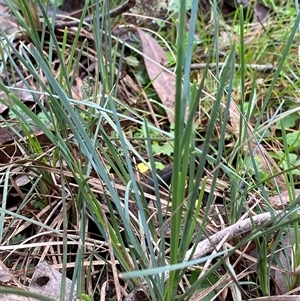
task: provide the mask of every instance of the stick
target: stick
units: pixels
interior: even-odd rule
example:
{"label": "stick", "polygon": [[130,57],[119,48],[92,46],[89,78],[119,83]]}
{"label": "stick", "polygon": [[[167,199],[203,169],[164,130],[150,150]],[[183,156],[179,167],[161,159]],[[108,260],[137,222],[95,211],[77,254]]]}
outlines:
{"label": "stick", "polygon": [[[106,14],[107,17],[112,18],[116,17],[122,14],[123,13],[128,11],[135,6],[136,2],[135,0],[127,0],[127,1],[116,8],[110,11]],[[72,21],[60,22],[55,24],[55,29],[59,29],[67,27],[73,27],[77,26],[80,22],[80,20],[74,20],[76,21]],[[83,22],[86,23],[91,24],[93,17],[91,16],[87,16],[89,17],[84,18]],[[99,16],[99,19],[101,22],[102,16],[103,15]]]}

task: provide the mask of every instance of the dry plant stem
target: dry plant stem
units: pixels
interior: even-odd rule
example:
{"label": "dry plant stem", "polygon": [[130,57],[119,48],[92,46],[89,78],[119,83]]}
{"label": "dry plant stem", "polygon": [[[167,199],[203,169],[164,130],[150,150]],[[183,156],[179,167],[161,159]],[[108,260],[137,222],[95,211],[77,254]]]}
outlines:
{"label": "dry plant stem", "polygon": [[[197,301],[201,300],[210,293],[217,289],[221,286],[224,286],[225,283],[225,285],[224,289],[226,289],[231,282],[231,279],[229,274],[227,272],[225,275],[221,277],[218,281],[210,286],[210,287],[203,290],[199,292],[199,291],[197,292],[192,296],[190,301]],[[222,294],[222,291],[217,291],[213,299],[211,301],[215,300],[219,297],[218,296]],[[221,299],[224,300],[224,299],[225,298]]]}
{"label": "dry plant stem", "polygon": [[295,288],[287,292],[286,293],[286,294],[291,295],[299,295],[300,289],[299,285],[298,287]]}
{"label": "dry plant stem", "polygon": [[146,101],[146,103],[149,109],[151,116],[153,119],[155,126],[160,129],[160,126],[155,113],[151,104],[145,92],[136,75],[134,75],[142,92],[141,92],[143,96]]}
{"label": "dry plant stem", "polygon": [[[126,2],[120,5],[116,8],[108,12],[107,15],[108,17],[113,18],[119,16],[125,12],[129,11],[129,10],[135,6],[136,2],[135,0],[127,0]],[[59,29],[67,27],[71,27],[78,26],[80,22],[80,20],[76,20],[74,21],[60,22],[55,24],[55,29]],[[94,17],[93,16],[89,16],[85,18],[84,17],[83,23],[86,23],[91,24],[91,21],[92,23]],[[100,22],[103,16],[99,16],[99,17]]]}
{"label": "dry plant stem", "polygon": [[300,301],[300,296],[295,296],[281,295],[279,296],[272,296],[256,298],[252,299],[248,299],[248,301]]}

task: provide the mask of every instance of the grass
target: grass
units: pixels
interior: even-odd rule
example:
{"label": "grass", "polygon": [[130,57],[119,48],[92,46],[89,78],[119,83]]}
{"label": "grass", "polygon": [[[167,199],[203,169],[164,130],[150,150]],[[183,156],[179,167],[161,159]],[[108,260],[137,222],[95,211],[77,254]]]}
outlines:
{"label": "grass", "polygon": [[[194,1],[188,15],[185,6],[179,6],[170,19],[159,24],[154,37],[168,54],[175,74],[174,124],[170,124],[159,95],[153,88],[144,63],[143,50],[134,29],[122,27],[119,22],[127,23],[126,17],[109,19],[106,14],[111,8],[106,0],[101,8],[97,2],[90,13],[103,18],[93,20],[93,25],[86,27],[82,18],[76,27],[54,30],[41,2],[36,1],[44,17],[39,31],[26,2],[22,1],[21,15],[12,4],[7,3],[22,28],[9,35],[1,29],[2,66],[1,99],[1,179],[0,238],[1,264],[9,269],[13,275],[25,274],[31,280],[36,265],[46,259],[63,274],[59,299],[64,300],[67,289],[67,277],[72,280],[70,297],[75,292],[83,300],[115,299],[146,298],[157,300],[245,300],[262,296],[281,295],[297,287],[299,259],[298,227],[299,179],[299,153],[298,58],[296,50],[299,23],[293,1],[286,1],[287,9],[282,13],[281,6],[273,6],[275,12],[264,26],[254,26],[241,7],[236,10],[231,22],[226,22],[214,3],[210,24],[198,16],[198,1]],[[6,287],[0,287],[0,292],[30,296],[27,281],[15,276]],[[163,186],[164,174],[155,170],[158,166],[163,169],[171,164],[173,169],[171,182]],[[291,271],[284,276],[285,284],[280,283],[275,270]],[[91,88],[83,90],[84,82],[90,76],[94,82]],[[295,245],[294,249],[287,247],[285,236],[291,236],[290,243]],[[283,254],[288,262],[283,266],[279,258]],[[145,190],[146,183],[152,183],[153,190]],[[289,201],[281,195],[281,191],[288,193]],[[203,63],[203,68],[198,69],[196,63]],[[45,295],[39,300],[50,300]]]}

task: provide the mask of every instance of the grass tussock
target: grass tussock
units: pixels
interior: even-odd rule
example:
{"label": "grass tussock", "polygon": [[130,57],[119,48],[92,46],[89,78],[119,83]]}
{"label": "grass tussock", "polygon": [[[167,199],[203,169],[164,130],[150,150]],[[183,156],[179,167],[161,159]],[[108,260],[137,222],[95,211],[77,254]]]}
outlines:
{"label": "grass tussock", "polygon": [[[222,7],[202,1],[173,2],[163,14],[139,15],[138,4],[133,10],[133,1],[118,3],[86,1],[84,8],[75,14],[65,14],[52,3],[37,1],[29,4],[25,1],[5,2],[2,15],[0,81],[0,234],[1,298],[7,294],[51,300],[136,300],[254,300],[259,297],[298,293],[299,243],[299,110],[298,59],[299,14],[297,2],[286,1],[284,11],[281,3],[256,3],[235,7],[226,2]],[[34,285],[44,288],[52,281],[47,275],[37,276],[41,266],[57,276],[58,295],[34,290]]]}

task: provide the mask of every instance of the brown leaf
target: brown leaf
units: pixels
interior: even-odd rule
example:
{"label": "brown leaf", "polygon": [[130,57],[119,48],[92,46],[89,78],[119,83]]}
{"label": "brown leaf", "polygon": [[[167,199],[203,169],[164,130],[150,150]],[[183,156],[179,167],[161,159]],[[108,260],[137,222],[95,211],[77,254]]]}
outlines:
{"label": "brown leaf", "polygon": [[0,6],[0,10],[1,14],[0,15],[0,19],[1,29],[8,35],[14,34],[20,30],[19,28],[18,21],[14,16],[9,13],[9,8],[3,3],[1,3]]}
{"label": "brown leaf", "polygon": [[[290,203],[290,199],[289,196],[288,191],[284,191],[279,194],[273,196],[269,198],[270,203],[274,209],[279,210],[284,209],[282,208]],[[300,189],[295,189],[295,196],[296,198],[300,196]]]}
{"label": "brown leaf", "polygon": [[73,81],[77,84],[73,84],[72,88],[71,89],[72,94],[72,98],[76,100],[82,100],[83,98],[82,92],[83,84],[82,79],[78,76],[76,74],[75,79],[75,81]]}
{"label": "brown leaf", "polygon": [[[252,149],[248,150],[248,144],[245,144],[244,151],[245,154],[250,151],[260,159],[261,167],[265,173],[270,173],[270,166],[276,173],[281,171],[277,164],[261,144],[257,144],[256,140],[254,138],[253,129],[249,124],[247,127],[247,136],[252,138],[250,144],[251,148]],[[232,131],[235,136],[239,138],[240,132],[240,117],[241,119],[240,113],[235,103],[231,100],[230,107],[230,122],[232,127]],[[275,177],[278,187],[285,187],[285,177],[281,174]],[[271,181],[269,186],[273,187],[276,185]]]}
{"label": "brown leaf", "polygon": [[167,62],[167,57],[165,52],[156,40],[142,30],[138,28],[137,31],[139,35],[142,42],[143,54],[145,55],[144,60],[147,72],[150,79],[154,88],[162,103],[166,108],[167,117],[170,123],[174,123],[174,116],[175,94],[175,76],[172,72],[167,72],[164,68]]}

